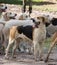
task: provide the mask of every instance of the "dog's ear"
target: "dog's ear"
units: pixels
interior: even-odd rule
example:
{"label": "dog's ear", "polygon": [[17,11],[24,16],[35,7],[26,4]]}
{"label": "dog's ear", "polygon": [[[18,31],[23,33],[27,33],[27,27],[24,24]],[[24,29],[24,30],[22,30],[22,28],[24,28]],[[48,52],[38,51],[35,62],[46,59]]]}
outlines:
{"label": "dog's ear", "polygon": [[19,18],[19,20],[23,20],[23,16],[22,14]]}
{"label": "dog's ear", "polygon": [[6,11],[3,15],[4,18],[7,17],[7,13]]}
{"label": "dog's ear", "polygon": [[37,17],[37,19],[39,19],[43,21],[44,23],[45,21],[45,17],[41,16]]}
{"label": "dog's ear", "polygon": [[41,16],[43,17],[41,17],[43,22],[45,22],[45,17]]}
{"label": "dog's ear", "polygon": [[7,16],[7,13],[9,12],[5,12],[4,16]]}
{"label": "dog's ear", "polygon": [[8,19],[9,21],[8,12],[5,12],[5,14],[3,16],[6,22]]}

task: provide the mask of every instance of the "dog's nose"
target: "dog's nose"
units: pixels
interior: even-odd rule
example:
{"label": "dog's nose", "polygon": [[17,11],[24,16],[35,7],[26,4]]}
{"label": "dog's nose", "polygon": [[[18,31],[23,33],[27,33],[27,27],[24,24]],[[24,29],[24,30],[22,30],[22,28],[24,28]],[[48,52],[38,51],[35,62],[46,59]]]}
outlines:
{"label": "dog's nose", "polygon": [[37,23],[40,24],[40,22]]}
{"label": "dog's nose", "polygon": [[17,14],[14,15],[17,16]]}
{"label": "dog's nose", "polygon": [[7,9],[7,6],[4,8]]}
{"label": "dog's nose", "polygon": [[35,19],[33,18],[30,19],[34,22],[35,22]]}
{"label": "dog's nose", "polygon": [[35,23],[38,25],[41,23],[39,22]]}

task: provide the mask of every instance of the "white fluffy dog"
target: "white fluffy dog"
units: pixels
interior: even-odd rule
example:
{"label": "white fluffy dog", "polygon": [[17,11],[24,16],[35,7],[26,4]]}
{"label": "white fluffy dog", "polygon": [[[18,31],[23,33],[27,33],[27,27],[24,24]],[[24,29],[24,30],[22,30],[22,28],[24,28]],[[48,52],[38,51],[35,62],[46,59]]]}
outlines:
{"label": "white fluffy dog", "polygon": [[[2,17],[1,19],[2,16],[2,13],[6,11],[7,7],[8,6],[4,5],[0,4],[0,21],[2,21]],[[3,26],[4,25],[0,24],[0,39],[1,37],[0,42],[2,42],[2,30]]]}

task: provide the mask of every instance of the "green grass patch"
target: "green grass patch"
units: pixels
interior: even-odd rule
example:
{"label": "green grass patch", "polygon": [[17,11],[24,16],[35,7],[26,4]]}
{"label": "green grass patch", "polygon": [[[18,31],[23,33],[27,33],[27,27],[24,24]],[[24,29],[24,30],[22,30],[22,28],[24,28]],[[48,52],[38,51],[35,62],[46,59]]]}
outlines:
{"label": "green grass patch", "polygon": [[[22,0],[0,0],[0,3],[12,4],[22,4]],[[31,0],[34,2],[39,2],[43,0],[41,0]],[[28,1],[30,0],[26,0]]]}
{"label": "green grass patch", "polygon": [[0,3],[12,4],[22,4],[22,1],[20,0],[0,0]]}
{"label": "green grass patch", "polygon": [[57,6],[56,6],[52,5],[54,6],[48,5],[41,5],[43,6],[39,5],[41,6],[33,5],[33,8],[37,8],[39,10],[50,11],[57,11]]}
{"label": "green grass patch", "polygon": [[41,2],[43,0],[31,0],[34,2]]}
{"label": "green grass patch", "polygon": [[47,38],[44,43],[44,47],[49,48],[51,43],[51,42],[50,38]]}

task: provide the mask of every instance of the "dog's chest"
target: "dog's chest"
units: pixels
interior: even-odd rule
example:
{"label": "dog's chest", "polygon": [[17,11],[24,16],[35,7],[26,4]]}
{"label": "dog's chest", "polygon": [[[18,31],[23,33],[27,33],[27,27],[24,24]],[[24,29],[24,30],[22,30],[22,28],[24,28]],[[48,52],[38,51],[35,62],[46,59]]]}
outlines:
{"label": "dog's chest", "polygon": [[32,26],[28,26],[22,27],[24,26],[19,26],[17,27],[18,33],[22,34],[20,33],[22,33],[28,37],[28,38],[32,39],[32,37],[33,27]]}
{"label": "dog's chest", "polygon": [[46,29],[42,29],[36,28],[35,30],[34,28],[33,36],[33,40],[37,41],[38,39],[39,42],[44,40],[46,37]]}

